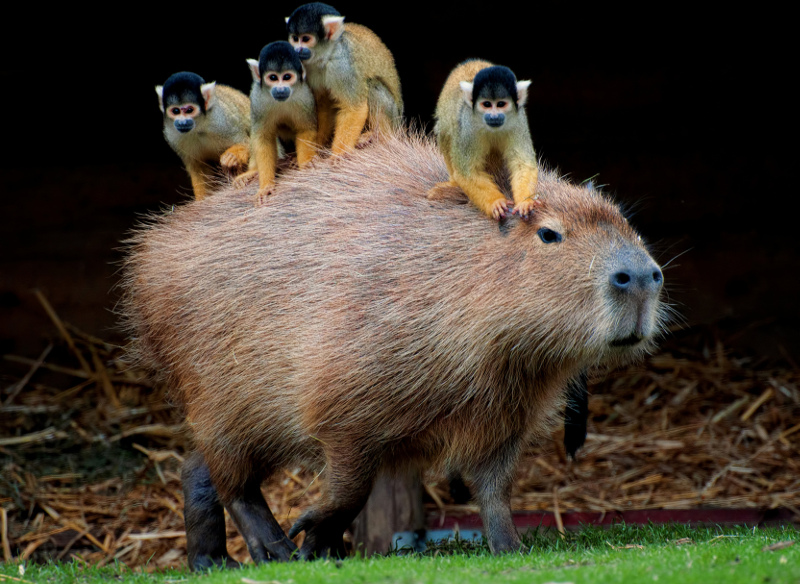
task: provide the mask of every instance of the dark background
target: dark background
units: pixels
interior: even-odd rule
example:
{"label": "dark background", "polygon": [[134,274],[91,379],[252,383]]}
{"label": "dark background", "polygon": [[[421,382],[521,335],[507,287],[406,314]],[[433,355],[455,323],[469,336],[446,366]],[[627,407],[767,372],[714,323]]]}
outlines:
{"label": "dark background", "polygon": [[[520,79],[532,79],[528,110],[535,150],[546,164],[577,182],[591,177],[632,210],[631,220],[653,247],[655,258],[664,265],[669,297],[688,325],[716,327],[752,353],[790,361],[800,347],[797,302],[800,290],[798,240],[795,234],[793,158],[787,145],[796,109],[789,109],[789,84],[796,68],[781,14],[700,14],[692,7],[654,5],[623,11],[579,6],[469,2],[415,3],[347,2],[334,5],[349,19],[374,29],[394,53],[403,86],[407,117],[432,127],[431,118],[444,78],[459,61],[478,56],[511,67]],[[248,91],[250,78],[245,58],[256,58],[263,44],[286,37],[283,21],[296,4],[218,5],[205,13],[199,4],[163,4],[158,7],[107,5],[105,13],[47,12],[5,22],[14,35],[5,38],[2,64],[5,146],[0,168],[0,353],[37,354],[55,331],[30,290],[41,288],[63,319],[105,339],[120,340],[112,313],[119,244],[140,214],[191,198],[188,176],[161,136],[161,117],[153,87],[180,69]]]}

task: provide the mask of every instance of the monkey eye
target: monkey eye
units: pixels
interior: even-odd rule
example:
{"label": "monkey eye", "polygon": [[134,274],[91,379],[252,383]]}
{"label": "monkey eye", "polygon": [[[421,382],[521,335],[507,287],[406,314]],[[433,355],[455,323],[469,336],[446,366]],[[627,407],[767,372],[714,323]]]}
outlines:
{"label": "monkey eye", "polygon": [[561,234],[555,231],[545,227],[541,227],[537,232],[537,234],[544,243],[548,244],[553,243],[557,243],[561,242],[563,238]]}
{"label": "monkey eye", "polygon": [[302,37],[302,41],[306,43],[310,42],[311,41],[311,37],[309,35],[305,35]]}
{"label": "monkey eye", "polygon": [[497,107],[502,108],[506,106],[506,102],[501,100],[497,103]]}
{"label": "monkey eye", "polygon": [[298,42],[299,38],[298,35],[292,35],[292,39],[294,42]]}
{"label": "monkey eye", "polygon": [[283,79],[284,81],[288,81],[292,79],[292,74],[288,73],[287,73],[283,75]]}
{"label": "monkey eye", "polygon": [[194,112],[194,107],[190,106],[187,106],[185,109],[185,113],[190,114]]}
{"label": "monkey eye", "polygon": [[270,81],[276,81],[278,78],[279,77],[275,74],[270,74],[268,77]]}
{"label": "monkey eye", "polygon": [[490,101],[484,101],[482,104],[483,107],[488,109],[489,108],[493,105],[492,104]]}
{"label": "monkey eye", "polygon": [[178,107],[174,107],[170,110],[173,115],[179,115],[180,113],[180,108]]}

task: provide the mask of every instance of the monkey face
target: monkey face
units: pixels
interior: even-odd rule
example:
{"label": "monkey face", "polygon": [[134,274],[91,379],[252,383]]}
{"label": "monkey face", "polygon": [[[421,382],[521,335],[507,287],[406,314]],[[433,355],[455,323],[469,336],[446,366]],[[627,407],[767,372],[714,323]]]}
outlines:
{"label": "monkey face", "polygon": [[289,40],[302,61],[309,60],[313,55],[312,49],[316,46],[318,41],[316,35],[311,33],[305,33],[301,34],[294,34],[290,35]]}
{"label": "monkey face", "polygon": [[184,103],[182,104],[175,104],[168,107],[166,111],[167,117],[173,121],[175,129],[182,133],[189,133],[195,126],[195,118],[201,113],[201,109],[197,104],[191,103]]}
{"label": "monkey face", "polygon": [[298,76],[296,72],[291,70],[287,71],[267,71],[263,77],[263,82],[270,91],[273,98],[278,101],[284,101],[288,100],[292,93],[294,84],[298,81]]}
{"label": "monkey face", "polygon": [[476,109],[478,113],[483,115],[483,119],[486,125],[492,128],[498,128],[503,126],[506,120],[506,115],[511,109],[512,102],[507,98],[501,99],[484,99],[479,101],[476,105]]}

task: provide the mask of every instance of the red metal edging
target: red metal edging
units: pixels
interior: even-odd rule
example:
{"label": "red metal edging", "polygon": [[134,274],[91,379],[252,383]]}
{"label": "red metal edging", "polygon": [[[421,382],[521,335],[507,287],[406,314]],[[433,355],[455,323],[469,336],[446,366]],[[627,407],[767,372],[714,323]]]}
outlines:
{"label": "red metal edging", "polygon": [[[669,523],[694,524],[742,524],[758,526],[775,523],[800,523],[800,517],[788,509],[779,508],[770,510],[748,509],[710,509],[666,510],[660,509],[604,512],[569,512],[561,513],[561,519],[564,527],[576,529],[583,525],[642,524],[660,524]],[[479,515],[444,516],[435,513],[428,516],[428,525],[430,529],[460,529],[481,530],[483,525]],[[514,524],[521,529],[527,529],[539,527],[557,527],[555,515],[549,512],[518,512],[513,514]]]}

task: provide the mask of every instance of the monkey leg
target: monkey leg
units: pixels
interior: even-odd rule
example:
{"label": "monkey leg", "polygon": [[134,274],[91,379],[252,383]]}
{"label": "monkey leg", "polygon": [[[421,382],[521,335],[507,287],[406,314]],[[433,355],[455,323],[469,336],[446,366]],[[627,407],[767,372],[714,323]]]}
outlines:
{"label": "monkey leg", "polygon": [[263,201],[271,192],[273,186],[274,186],[277,162],[278,148],[277,136],[270,133],[266,135],[263,139],[254,140],[252,145],[253,157],[259,176],[259,183],[258,198]]}
{"label": "monkey leg", "polygon": [[208,185],[210,177],[204,172],[200,163],[186,164],[186,169],[190,177],[194,195],[196,200],[203,200],[209,193]]}
{"label": "monkey leg", "polygon": [[201,570],[214,566],[226,565],[230,567],[239,565],[229,555],[226,548],[226,533],[224,511],[210,477],[209,470],[201,453],[195,452],[188,456],[183,464],[181,477],[184,494],[184,516],[187,544],[188,562],[191,570]]}
{"label": "monkey leg", "polygon": [[388,87],[378,80],[371,80],[368,95],[369,114],[368,121],[369,130],[361,135],[356,146],[361,148],[383,136],[390,135],[394,129],[400,126],[402,119],[402,111]]}
{"label": "monkey leg", "polygon": [[317,134],[316,143],[321,147],[326,147],[329,143],[334,132],[336,113],[333,103],[328,94],[321,91],[316,100],[317,122]]}
{"label": "monkey leg", "polygon": [[484,458],[483,462],[470,471],[475,498],[479,505],[485,533],[490,549],[495,554],[505,552],[519,551],[521,547],[521,540],[513,523],[510,506],[510,499],[513,475],[519,456],[519,439],[511,438],[507,442]]}
{"label": "monkey leg", "polygon": [[261,492],[259,480],[250,480],[241,491],[225,499],[225,506],[243,537],[247,545],[250,555],[254,562],[259,563],[274,560],[289,560],[293,558],[297,551],[295,544],[287,538],[268,506]]}
{"label": "monkey leg", "polygon": [[220,157],[220,165],[226,170],[231,173],[236,173],[242,171],[247,167],[250,154],[250,149],[248,144],[244,143],[238,143],[228,148]]}
{"label": "monkey leg", "polygon": [[503,218],[508,210],[509,201],[499,189],[490,175],[484,171],[475,171],[468,176],[455,171],[450,181],[456,183],[465,193],[473,204],[490,217],[497,219]]}
{"label": "monkey leg", "polygon": [[450,201],[460,203],[466,203],[467,201],[461,188],[455,183],[451,181],[447,181],[438,183],[427,192],[426,196],[428,200],[437,201]]}
{"label": "monkey leg", "polygon": [[378,470],[379,457],[372,452],[366,452],[361,448],[352,448],[347,450],[339,449],[328,455],[326,484],[327,488],[325,501],[303,513],[289,531],[289,537],[293,538],[301,532],[305,531],[305,537],[299,553],[301,558],[306,559],[330,557],[343,557],[345,553],[343,538],[343,533],[352,523],[367,501]]}
{"label": "monkey leg", "polygon": [[295,141],[296,152],[297,156],[298,165],[301,169],[313,159],[317,152],[317,146],[316,141],[317,137],[317,133],[316,129],[312,129],[297,134]]}
{"label": "monkey leg", "polygon": [[336,117],[335,129],[333,143],[331,149],[333,155],[339,155],[353,150],[366,124],[369,113],[369,105],[367,101],[361,103],[342,107]]}

